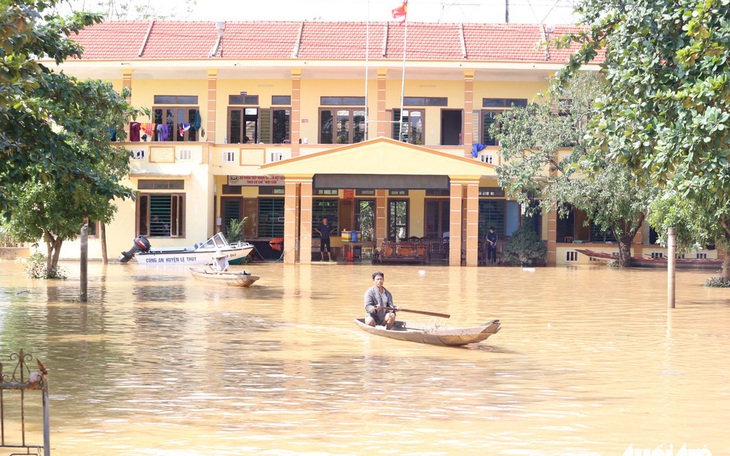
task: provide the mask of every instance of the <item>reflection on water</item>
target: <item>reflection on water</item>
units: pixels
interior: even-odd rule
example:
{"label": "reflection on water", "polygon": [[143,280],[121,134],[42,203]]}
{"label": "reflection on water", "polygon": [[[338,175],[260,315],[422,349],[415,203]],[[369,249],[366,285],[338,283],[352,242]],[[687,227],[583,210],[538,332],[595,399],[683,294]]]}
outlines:
{"label": "reflection on water", "polygon": [[[396,302],[404,307],[450,313],[449,326],[471,326],[499,318],[504,329],[483,343],[462,348],[435,347],[375,337],[356,328],[352,319],[363,315],[362,294],[371,283],[372,265],[283,265],[278,262],[245,266],[262,278],[250,289],[207,286],[194,280],[185,269],[90,263],[89,302],[78,302],[78,264],[68,264],[73,279],[50,283],[26,278],[19,264],[3,262],[0,269],[0,358],[22,348],[42,360],[51,373],[51,439],[53,454],[166,455],[311,454],[623,454],[628,449],[707,449],[715,455],[730,454],[730,442],[721,426],[730,410],[730,376],[726,367],[730,342],[730,295],[727,290],[702,287],[708,272],[678,272],[677,309],[666,310],[666,272],[648,270],[622,271],[601,267],[535,269],[381,266]],[[447,323],[430,317],[402,313],[399,317],[420,322]]]}

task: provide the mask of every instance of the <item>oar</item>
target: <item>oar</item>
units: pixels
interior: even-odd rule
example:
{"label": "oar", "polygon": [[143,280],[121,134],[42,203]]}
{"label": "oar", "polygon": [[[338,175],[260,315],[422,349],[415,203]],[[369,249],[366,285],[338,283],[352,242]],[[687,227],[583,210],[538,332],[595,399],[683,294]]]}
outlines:
{"label": "oar", "polygon": [[396,307],[396,311],[399,311],[408,312],[426,315],[443,318],[450,318],[450,315],[448,314],[434,312],[418,310],[408,309],[400,307]]}

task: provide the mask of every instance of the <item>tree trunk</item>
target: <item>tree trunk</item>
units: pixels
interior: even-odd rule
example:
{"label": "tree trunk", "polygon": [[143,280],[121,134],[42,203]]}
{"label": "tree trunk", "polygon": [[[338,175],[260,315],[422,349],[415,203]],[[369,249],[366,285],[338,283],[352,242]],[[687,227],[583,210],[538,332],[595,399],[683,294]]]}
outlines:
{"label": "tree trunk", "polygon": [[726,252],[724,260],[722,266],[722,275],[723,279],[727,282],[730,281],[730,252]]}
{"label": "tree trunk", "polygon": [[633,236],[626,236],[617,238],[617,242],[619,251],[618,263],[619,267],[623,268],[627,268],[631,266],[631,247],[633,240]]}
{"label": "tree trunk", "polygon": [[44,237],[46,242],[48,255],[47,256],[47,272],[48,278],[57,278],[58,276],[57,269],[60,256],[60,251],[63,241],[55,236],[51,232],[46,232]]}
{"label": "tree trunk", "polygon": [[100,236],[101,248],[102,260],[103,264],[108,264],[107,247],[106,240],[105,223],[101,222],[100,225]]}

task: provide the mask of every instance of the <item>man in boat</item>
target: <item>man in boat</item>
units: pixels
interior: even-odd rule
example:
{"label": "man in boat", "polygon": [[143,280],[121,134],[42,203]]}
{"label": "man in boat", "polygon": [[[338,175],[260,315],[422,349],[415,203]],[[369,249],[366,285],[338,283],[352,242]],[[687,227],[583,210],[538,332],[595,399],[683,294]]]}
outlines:
{"label": "man in boat", "polygon": [[393,302],[392,294],[383,286],[384,282],[384,272],[376,272],[372,274],[373,286],[366,291],[364,295],[364,300],[366,315],[364,320],[369,326],[384,325],[388,331],[394,325],[396,316],[395,312],[397,309]]}
{"label": "man in boat", "polygon": [[213,257],[214,262],[213,263],[213,269],[217,272],[227,272],[229,269],[229,262],[226,254],[224,254],[219,248],[215,253]]}
{"label": "man in boat", "polygon": [[328,219],[324,216],[321,223],[315,229],[320,235],[320,245],[321,261],[324,261],[326,251],[328,256],[328,260],[332,262],[331,251],[331,245],[330,234],[334,228],[328,224]]}

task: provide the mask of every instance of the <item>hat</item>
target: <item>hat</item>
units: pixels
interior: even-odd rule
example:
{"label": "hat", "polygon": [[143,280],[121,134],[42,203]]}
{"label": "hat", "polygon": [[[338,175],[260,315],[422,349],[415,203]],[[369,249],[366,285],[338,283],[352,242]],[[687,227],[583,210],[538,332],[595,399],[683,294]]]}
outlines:
{"label": "hat", "polygon": [[217,249],[212,257],[216,259],[226,257],[226,255],[219,249],[218,250]]}

